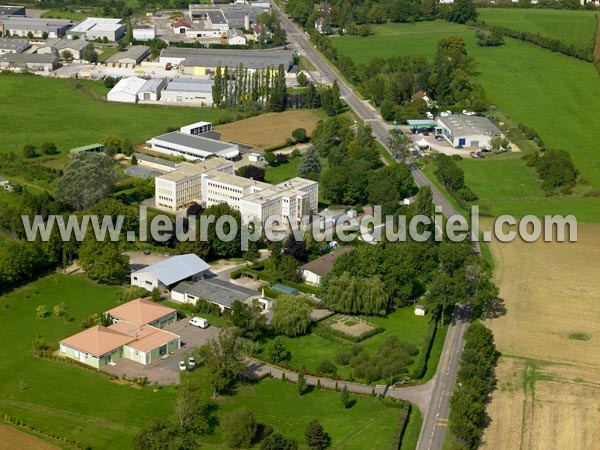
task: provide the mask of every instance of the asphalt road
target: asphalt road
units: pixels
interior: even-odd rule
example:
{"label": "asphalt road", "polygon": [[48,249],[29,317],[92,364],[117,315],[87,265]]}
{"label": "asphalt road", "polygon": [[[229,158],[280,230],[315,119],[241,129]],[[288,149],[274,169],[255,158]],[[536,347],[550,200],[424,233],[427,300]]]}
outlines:
{"label": "asphalt road", "polygon": [[[443,444],[450,408],[450,400],[454,387],[464,343],[464,332],[468,326],[469,312],[457,307],[451,323],[448,329],[443,351],[435,377],[430,381],[433,385],[424,413],[424,420],[417,447],[418,450],[441,450]],[[307,35],[294,24],[281,10],[278,5],[273,4],[274,10],[278,12],[283,27],[286,31],[289,40],[296,46],[297,50],[309,60],[321,74],[323,79],[338,82],[341,96],[358,117],[370,125],[377,140],[389,151],[388,145],[389,129],[377,112],[368,102],[360,99],[346,83],[343,79],[339,78],[308,40]],[[442,208],[442,212],[447,218],[458,213],[452,205],[411,160],[397,162],[404,162],[409,165],[415,182],[419,187],[429,186],[433,194],[434,204]],[[476,250],[479,254],[479,246],[476,242]]]}

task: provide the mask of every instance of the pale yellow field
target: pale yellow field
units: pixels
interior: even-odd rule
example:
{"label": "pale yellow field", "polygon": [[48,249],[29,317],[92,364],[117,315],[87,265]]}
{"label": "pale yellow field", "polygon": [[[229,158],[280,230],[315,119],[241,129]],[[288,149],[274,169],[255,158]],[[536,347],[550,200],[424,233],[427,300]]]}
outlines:
{"label": "pale yellow field", "polygon": [[[507,310],[506,316],[485,322],[493,330],[498,349],[506,356],[501,358],[497,371],[498,387],[488,408],[491,422],[484,435],[484,448],[497,450],[560,449],[600,449],[600,337],[600,226],[579,224],[578,243],[533,243],[514,242],[509,244],[492,243],[491,247],[495,262],[495,277]],[[587,335],[588,341],[569,338],[575,333]]]}
{"label": "pale yellow field", "polygon": [[59,447],[50,444],[10,426],[0,425],[0,447],[4,450],[59,450]]}
{"label": "pale yellow field", "polygon": [[222,133],[221,141],[230,141],[254,146],[259,149],[263,149],[272,146],[282,144],[290,137],[293,130],[297,128],[305,128],[309,136],[314,129],[319,119],[316,113],[311,110],[290,110],[280,113],[270,113],[264,114],[247,119],[224,125],[216,126],[215,130]]}

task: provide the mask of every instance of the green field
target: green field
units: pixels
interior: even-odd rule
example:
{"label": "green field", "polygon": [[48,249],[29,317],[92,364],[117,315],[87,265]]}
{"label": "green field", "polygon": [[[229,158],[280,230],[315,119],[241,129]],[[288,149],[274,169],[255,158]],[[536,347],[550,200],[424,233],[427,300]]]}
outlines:
{"label": "green field", "polygon": [[[97,448],[130,448],[133,435],[151,418],[166,416],[170,413],[174,397],[173,388],[164,388],[155,393],[148,389],[140,390],[111,383],[108,378],[74,365],[35,358],[32,354],[32,339],[39,333],[55,346],[59,340],[80,330],[80,324],[87,313],[104,311],[116,305],[119,288],[99,286],[92,283],[83,276],[53,275],[29,284],[0,299],[0,327],[2,331],[2,346],[0,350],[0,412],[16,417],[42,430],[75,439]],[[68,315],[74,319],[70,322],[50,316],[40,320],[36,316],[36,306],[44,304],[50,312],[53,306],[62,302],[68,306]]]}
{"label": "green field", "polygon": [[297,157],[289,160],[288,162],[274,166],[266,166],[265,175],[265,182],[275,184],[288,180],[291,178],[298,176],[298,169],[300,166],[302,159],[301,157]]}
{"label": "green field", "polygon": [[[421,349],[427,333],[428,323],[428,318],[414,316],[413,307],[403,307],[383,317],[364,317],[367,321],[376,327],[384,327],[385,331],[365,340],[359,344],[370,353],[375,353],[388,336],[395,334],[401,339],[412,343]],[[326,359],[333,362],[336,355],[342,351],[349,350],[352,345],[349,341],[347,345],[321,337],[316,334],[312,333],[307,335],[295,338],[282,338],[285,345],[292,355],[290,363],[292,367],[303,367],[309,371],[314,372],[320,362]],[[338,372],[341,376],[348,377],[351,371],[350,366],[338,366]],[[437,366],[437,362],[432,365]]]}
{"label": "green field", "polygon": [[[0,124],[0,151],[21,151],[24,144],[31,143],[38,146],[45,142],[55,142],[63,154],[74,147],[96,142],[108,133],[130,139],[134,143],[142,143],[158,134],[166,132],[167,127],[175,127],[202,120],[210,121],[222,116],[231,115],[231,112],[208,109],[167,107],[163,106],[110,103],[91,98],[74,87],[75,81],[27,76],[0,76]],[[96,93],[102,90],[93,88]],[[82,86],[89,86],[89,82]]]}
{"label": "green field", "polygon": [[345,412],[341,406],[339,393],[313,390],[299,398],[295,385],[286,383],[273,379],[266,379],[255,386],[241,387],[234,397],[223,398],[219,403],[225,413],[241,406],[245,406],[254,413],[259,423],[267,423],[287,436],[295,438],[305,449],[303,431],[310,420],[317,418],[329,434],[332,440],[331,448],[348,450],[381,449],[389,448],[392,436],[397,425],[401,410],[395,408],[387,407],[374,397],[351,396],[357,402]]}
{"label": "green field", "polygon": [[[523,42],[507,39],[504,47],[482,48],[476,45],[473,31],[467,27],[438,21],[413,24],[389,24],[373,27],[375,34],[366,38],[342,37],[331,38],[338,49],[352,57],[358,63],[363,63],[373,56],[389,57],[402,54],[421,53],[432,59],[438,40],[448,35],[457,35],[465,39],[470,54],[476,61],[476,80],[483,85],[491,101],[514,121],[523,123],[535,129],[548,147],[565,149],[569,151],[583,179],[596,189],[600,190],[600,102],[600,85],[597,74],[592,64],[545,50]],[[472,182],[479,185],[473,189],[483,199],[493,200],[494,211],[507,210],[523,215],[528,213],[537,214],[576,213],[582,222],[600,222],[598,199],[589,197],[548,199],[541,197],[536,188],[537,182],[533,173],[518,160],[502,163],[486,159],[485,161],[470,161],[465,168],[468,184]],[[490,168],[476,176],[476,168]],[[488,183],[485,179],[494,179],[497,183]],[[531,178],[527,180],[527,173],[531,173]],[[523,196],[531,199],[525,202]],[[511,178],[503,178],[503,174]]]}
{"label": "green field", "polygon": [[558,40],[568,45],[572,45],[577,48],[586,49],[595,39],[595,11],[580,11],[545,9],[522,9],[492,8],[481,8],[478,10],[479,20],[491,25],[501,26],[522,32],[538,33],[543,36]]}

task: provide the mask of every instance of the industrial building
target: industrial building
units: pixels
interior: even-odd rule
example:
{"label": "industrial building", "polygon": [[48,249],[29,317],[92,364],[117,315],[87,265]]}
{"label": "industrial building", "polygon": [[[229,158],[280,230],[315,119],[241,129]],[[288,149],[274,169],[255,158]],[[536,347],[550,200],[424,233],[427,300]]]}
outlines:
{"label": "industrial building", "polygon": [[29,40],[25,39],[4,38],[0,38],[0,54],[11,53],[21,53],[30,47]]}
{"label": "industrial building", "polygon": [[144,60],[150,53],[149,47],[142,45],[135,45],[127,48],[126,50],[115,53],[105,60],[105,64],[110,67],[127,68],[133,68]]}
{"label": "industrial building", "polygon": [[237,144],[234,144],[175,131],[152,138],[148,143],[150,149],[156,152],[176,156],[182,156],[189,160],[204,160],[210,157],[217,156],[229,159],[236,158],[239,154],[239,148]]}
{"label": "industrial building", "polygon": [[449,116],[437,118],[437,132],[445,137],[452,146],[456,148],[469,147],[489,147],[492,137],[502,135],[501,131],[488,119],[484,117],[472,115],[449,115]]}
{"label": "industrial building", "polygon": [[71,20],[63,19],[35,18],[16,16],[0,16],[0,31],[4,37],[28,37],[30,33],[33,37],[40,38],[48,37],[53,38],[64,36],[69,28],[73,25]]}
{"label": "industrial building", "polygon": [[276,69],[282,64],[287,72],[292,67],[294,59],[293,50],[252,50],[206,49],[188,48],[168,47],[162,50],[160,57],[161,65],[171,64],[179,66],[179,70],[184,74],[203,75],[210,75],[215,73],[217,67],[226,67],[234,69],[241,65],[246,69],[257,70],[270,68]]}
{"label": "industrial building", "polygon": [[0,17],[7,16],[24,16],[26,15],[26,11],[25,7],[21,6],[0,5]]}
{"label": "industrial building", "polygon": [[175,286],[171,291],[171,300],[181,303],[190,303],[195,305],[200,299],[216,305],[223,311],[231,308],[235,301],[247,304],[251,304],[254,299],[258,300],[259,294],[255,291],[220,279],[216,277],[209,277],[193,282],[185,281]]}
{"label": "industrial building", "polygon": [[132,28],[132,33],[133,39],[137,41],[141,41],[145,42],[156,38],[156,31],[155,26],[151,25],[140,25]]}
{"label": "industrial building", "polygon": [[113,18],[96,18],[90,17],[79,23],[69,30],[67,34],[68,38],[71,39],[76,36],[80,38],[88,40],[107,39],[110,41],[116,41],[124,36],[126,28],[121,19]]}
{"label": "industrial building", "polygon": [[135,77],[122,78],[108,93],[107,98],[108,101],[132,103],[137,103],[138,99],[138,93],[142,88],[146,82],[144,79]]}
{"label": "industrial building", "polygon": [[149,79],[141,88],[137,94],[138,101],[156,101],[160,100],[163,90],[167,83],[167,79]]}
{"label": "industrial building", "polygon": [[195,104],[196,105],[209,107],[213,105],[213,101],[212,88],[214,84],[212,80],[182,79],[174,79],[169,82],[163,91],[161,100],[165,102]]}
{"label": "industrial building", "polygon": [[[211,266],[195,254],[185,254],[174,256],[165,260],[138,270],[131,273],[131,285],[141,287],[149,291],[157,288],[163,291],[168,289],[185,280],[190,280],[195,281],[203,278],[210,267]],[[111,316],[116,319],[120,317],[111,312]]]}
{"label": "industrial building", "polygon": [[7,53],[0,55],[0,70],[11,70],[13,71],[22,70],[50,72],[58,67],[58,57],[54,54],[39,54],[17,53]]}
{"label": "industrial building", "polygon": [[78,60],[82,59],[82,51],[87,47],[91,47],[93,50],[93,45],[85,40],[73,40],[56,38],[49,40],[43,45],[37,49],[37,54],[46,54],[55,52],[62,56],[65,51],[70,52],[73,57],[73,59]]}
{"label": "industrial building", "polygon": [[188,206],[194,202],[198,203],[202,203],[202,174],[220,172],[233,175],[234,171],[234,166],[232,162],[219,158],[212,158],[199,163],[193,164],[185,162],[178,165],[175,170],[155,178],[155,207],[177,211]]}
{"label": "industrial building", "polygon": [[165,173],[171,172],[177,169],[178,164],[176,162],[136,152],[132,156],[132,158],[135,157],[137,161],[137,165]]}

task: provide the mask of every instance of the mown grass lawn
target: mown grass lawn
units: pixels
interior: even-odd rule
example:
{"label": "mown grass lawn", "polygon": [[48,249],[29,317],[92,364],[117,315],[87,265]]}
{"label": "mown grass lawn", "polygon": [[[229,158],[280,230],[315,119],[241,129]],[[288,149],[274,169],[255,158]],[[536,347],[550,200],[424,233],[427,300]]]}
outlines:
{"label": "mown grass lawn", "polygon": [[479,20],[491,25],[500,26],[523,32],[538,33],[543,36],[552,38],[581,49],[586,49],[594,39],[596,11],[557,10],[553,9],[480,8],[478,10]]}
{"label": "mown grass lawn", "polygon": [[344,411],[340,399],[340,394],[332,391],[311,390],[299,398],[295,384],[286,383],[273,379],[266,379],[254,386],[244,386],[239,388],[235,396],[224,398],[218,402],[224,413],[245,406],[255,414],[258,422],[268,424],[285,435],[296,439],[305,448],[304,431],[308,423],[313,419],[318,419],[332,439],[331,447],[348,450],[381,449],[389,448],[393,434],[403,410],[386,406],[374,397],[350,395],[356,402],[352,407]]}
{"label": "mown grass lawn", "polygon": [[[9,75],[0,77],[0,124],[0,152],[21,151],[24,145],[29,143],[38,146],[46,142],[55,142],[62,154],[66,154],[71,148],[100,141],[104,135],[110,134],[129,139],[132,143],[142,143],[156,135],[166,132],[167,127],[176,127],[202,120],[211,121],[219,117],[232,115],[234,113],[215,109],[184,108],[150,105],[121,104],[93,99],[76,89],[76,81],[60,79],[49,79],[42,77]],[[95,93],[103,90],[94,88]]]}
{"label": "mown grass lawn", "polygon": [[300,166],[302,159],[301,157],[288,159],[288,162],[274,166],[267,166],[265,173],[265,182],[275,184],[288,180],[294,177],[298,176],[298,169]]}

